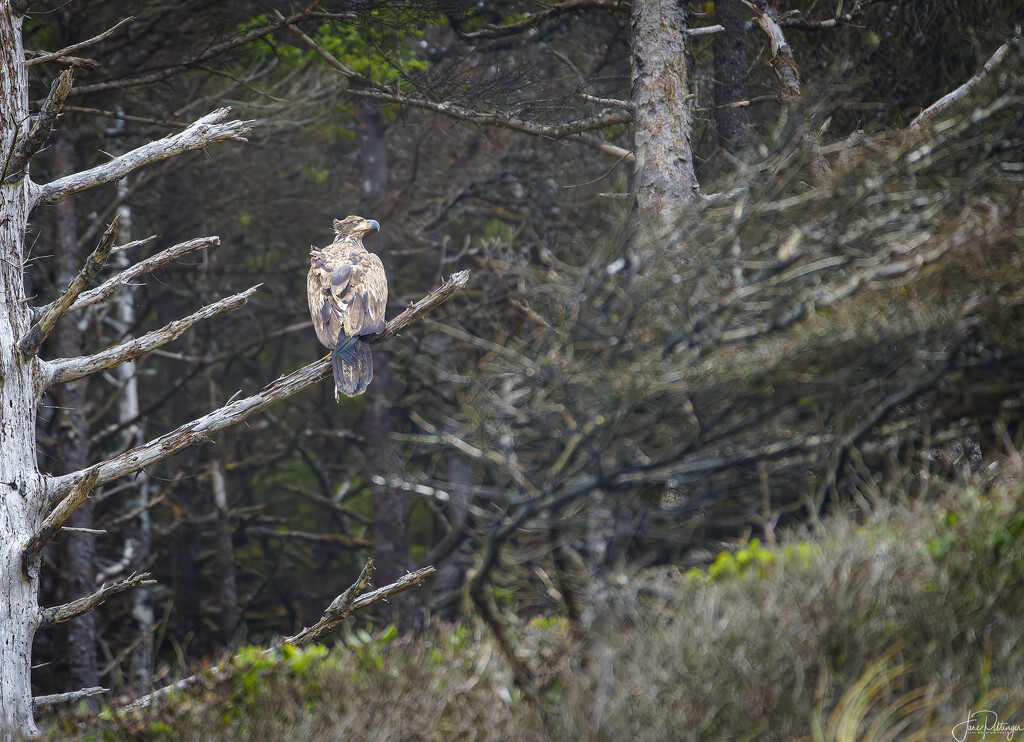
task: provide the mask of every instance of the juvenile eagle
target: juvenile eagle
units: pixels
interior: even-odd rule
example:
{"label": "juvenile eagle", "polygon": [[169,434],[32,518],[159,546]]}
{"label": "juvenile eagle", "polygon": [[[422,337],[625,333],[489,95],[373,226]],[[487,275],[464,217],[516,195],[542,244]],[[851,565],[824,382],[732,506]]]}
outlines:
{"label": "juvenile eagle", "polygon": [[336,391],[351,397],[363,393],[372,378],[372,360],[369,345],[359,337],[383,331],[386,325],[384,318],[388,290],[386,274],[380,258],[365,249],[361,240],[366,233],[381,229],[377,221],[349,215],[343,220],[334,220],[335,239],[333,243],[323,248],[311,247],[311,265],[307,279],[307,296],[313,325],[321,343],[332,350],[331,356]]}

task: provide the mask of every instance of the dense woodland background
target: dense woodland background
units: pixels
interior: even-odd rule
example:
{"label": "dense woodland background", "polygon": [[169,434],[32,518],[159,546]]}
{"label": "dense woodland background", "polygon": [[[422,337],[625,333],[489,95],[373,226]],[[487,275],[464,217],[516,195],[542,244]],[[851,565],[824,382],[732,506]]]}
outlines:
{"label": "dense woodland background", "polygon": [[[429,584],[360,619],[367,628],[396,623],[403,638],[485,625],[517,692],[536,704],[552,683],[532,636],[539,620],[564,621],[566,636],[592,650],[597,637],[658,620],[617,611],[640,595],[641,576],[705,566],[757,538],[764,545],[830,532],[820,518],[909,525],[956,508],[946,483],[970,482],[979,498],[1022,447],[1024,60],[1019,40],[960,104],[919,130],[910,124],[922,110],[975,76],[1024,19],[1019,2],[790,2],[773,8],[799,68],[801,94],[789,97],[753,8],[728,0],[688,5],[690,28],[723,23],[729,33],[688,36],[694,170],[705,198],[685,203],[671,227],[656,223],[633,199],[633,127],[619,122],[581,133],[536,134],[632,99],[630,6],[624,2],[324,2],[297,27],[352,74],[345,75],[288,27],[237,45],[242,34],[279,21],[274,9],[257,16],[249,3],[38,2],[25,21],[26,49],[58,50],[134,18],[74,61],[75,86],[49,147],[32,162],[37,183],[94,164],[170,133],[221,105],[256,123],[247,143],[226,143],[154,166],[35,213],[27,294],[47,301],[66,284],[116,213],[123,242],[156,235],[131,251],[133,260],[185,240],[217,234],[220,246],[192,254],[132,287],[130,309],[114,302],[81,312],[43,348],[47,357],[68,357],[150,329],[217,299],[262,283],[245,309],[211,320],[121,372],[55,388],[40,411],[40,469],[61,475],[160,434],[323,355],[310,326],[304,293],[309,247],[330,241],[332,219],[358,213],[383,225],[367,242],[389,269],[391,317],[457,270],[472,269],[470,286],[401,337],[375,350],[375,380],[364,397],[336,402],[327,382],[136,476],[98,489],[70,525],[106,533],[65,533],[44,554],[43,604],[62,603],[136,571],[149,571],[158,584],[119,595],[90,615],[35,639],[33,683],[37,695],[99,684],[131,697],[189,673],[196,663],[309,626],[374,556],[379,585],[428,563],[439,570]],[[1006,683],[1024,668],[1019,629],[995,648],[970,632],[948,639],[969,657],[1000,657]],[[823,666],[868,668],[877,657],[815,645],[819,692],[840,699]],[[864,560],[868,583],[906,592],[921,575]],[[1001,511],[983,521],[999,532],[1021,509],[1020,487],[999,478]],[[33,101],[40,102],[67,58],[30,66]],[[651,588],[661,611],[687,615],[674,601],[694,584],[681,579]],[[614,661],[637,667],[648,660],[614,649],[589,654],[582,676]],[[367,79],[411,99],[445,103],[448,111],[373,99]],[[669,657],[692,669],[702,654],[675,635]],[[748,638],[778,621],[756,612],[743,623]],[[535,709],[524,717],[557,737],[553,722]],[[1009,619],[979,611],[981,624],[1009,627]],[[785,729],[764,699],[772,730]],[[651,735],[674,735],[650,720]]]}

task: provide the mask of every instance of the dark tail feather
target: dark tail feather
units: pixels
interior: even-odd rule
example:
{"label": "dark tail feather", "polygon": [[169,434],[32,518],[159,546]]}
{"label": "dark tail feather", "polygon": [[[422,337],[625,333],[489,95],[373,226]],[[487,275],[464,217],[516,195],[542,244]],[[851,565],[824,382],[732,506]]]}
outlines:
{"label": "dark tail feather", "polygon": [[370,346],[356,337],[350,337],[343,334],[339,338],[338,342],[331,355],[336,392],[340,392],[350,397],[356,396],[363,393],[372,379],[373,372]]}

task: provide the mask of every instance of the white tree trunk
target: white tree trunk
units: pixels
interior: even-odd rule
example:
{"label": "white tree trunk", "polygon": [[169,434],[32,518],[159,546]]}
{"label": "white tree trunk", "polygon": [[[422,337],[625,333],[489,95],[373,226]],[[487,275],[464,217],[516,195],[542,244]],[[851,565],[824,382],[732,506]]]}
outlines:
{"label": "white tree trunk", "polygon": [[[22,567],[21,548],[39,525],[44,498],[44,482],[37,469],[35,456],[36,384],[37,362],[21,358],[17,343],[30,329],[29,309],[25,301],[22,267],[24,258],[24,237],[29,211],[29,182],[27,176],[12,183],[0,183],[0,298],[0,409],[0,543],[0,738],[4,740],[33,736],[38,732],[33,722],[30,677],[31,646],[38,621],[38,574],[29,577]],[[22,21],[11,6],[11,0],[0,0],[0,152],[9,153],[19,132],[28,129],[28,87],[22,40]]]}

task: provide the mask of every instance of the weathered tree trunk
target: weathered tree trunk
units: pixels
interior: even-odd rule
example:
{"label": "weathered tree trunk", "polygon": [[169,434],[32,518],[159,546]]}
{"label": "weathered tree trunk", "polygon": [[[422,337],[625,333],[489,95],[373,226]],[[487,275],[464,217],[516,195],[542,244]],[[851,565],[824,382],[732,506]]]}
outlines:
{"label": "weathered tree trunk", "polygon": [[715,121],[720,142],[725,149],[734,153],[743,151],[747,147],[750,134],[750,120],[747,108],[727,106],[746,99],[747,64],[746,59],[746,33],[742,0],[718,0],[715,4],[715,19],[725,30],[714,37],[713,50]]}
{"label": "weathered tree trunk", "polygon": [[[56,390],[58,403],[58,448],[63,474],[79,471],[87,467],[89,434],[86,413],[88,378],[83,378],[64,385]],[[64,634],[68,667],[68,685],[71,690],[98,686],[95,613],[89,612],[66,623]],[[65,603],[83,597],[94,591],[94,534],[81,532],[69,532],[62,541],[61,556]],[[57,286],[68,286],[77,275],[85,257],[79,241],[77,208],[74,200],[65,200],[56,206]],[[81,317],[68,318],[55,327],[54,338],[58,357],[71,358],[83,355],[84,347]],[[53,145],[53,163],[56,176],[65,176],[75,172],[75,139],[63,131]],[[93,526],[91,502],[85,501],[66,521],[66,526],[89,529]],[[90,702],[97,705],[98,699],[90,698]]]}
{"label": "weathered tree trunk", "polygon": [[[23,569],[21,548],[40,523],[44,482],[38,471],[35,456],[36,390],[37,362],[22,357],[17,343],[30,329],[29,309],[25,301],[22,268],[25,257],[24,237],[29,211],[29,180],[23,176],[6,183],[10,175],[5,171],[0,179],[0,317],[0,452],[0,534],[0,597],[0,736],[4,740],[36,735],[32,713],[30,673],[32,639],[38,624],[38,572]],[[11,153],[16,136],[28,126],[28,85],[24,60],[21,16],[16,13],[11,0],[0,0],[0,152]]]}
{"label": "weathered tree trunk", "polygon": [[[152,640],[148,633],[155,620],[149,588],[140,587],[131,592],[131,614],[137,639],[134,645],[130,667],[130,679],[138,685],[148,684],[153,675]],[[118,420],[125,426],[120,439],[120,448],[125,451],[142,444],[144,440],[142,423],[139,419],[140,407],[135,361],[130,359],[113,370],[121,391],[118,400]],[[141,572],[145,571],[151,548],[151,525],[149,511],[150,478],[139,477],[124,501],[125,512],[138,512],[130,525],[134,548],[132,571]],[[135,287],[128,285],[115,295],[115,326],[126,341],[132,338],[130,331],[136,324],[135,307]],[[118,208],[119,226],[119,241],[123,244],[132,240],[132,212],[126,201],[129,178],[122,178],[117,184],[119,198],[122,202]],[[123,270],[131,264],[124,252],[119,252],[112,262],[116,269]]]}
{"label": "weathered tree trunk", "polygon": [[[239,621],[239,611],[230,510],[224,465],[219,455],[215,452],[211,455],[210,468],[210,479],[217,519],[215,534],[216,544],[215,559],[217,578],[219,582],[219,616],[218,621],[222,640],[226,645],[231,646]],[[217,406],[217,390],[212,374],[208,372],[207,378],[211,409]]]}
{"label": "weathered tree trunk", "polygon": [[694,168],[691,143],[692,123],[692,101],[688,94],[688,78],[686,48],[686,26],[687,12],[682,0],[634,0],[631,11],[632,33],[631,55],[632,71],[632,100],[635,110],[635,177],[634,188],[641,217],[664,225],[673,223],[699,196],[699,186]]}

